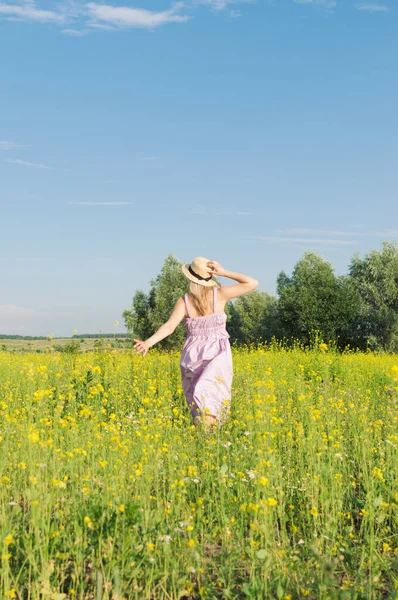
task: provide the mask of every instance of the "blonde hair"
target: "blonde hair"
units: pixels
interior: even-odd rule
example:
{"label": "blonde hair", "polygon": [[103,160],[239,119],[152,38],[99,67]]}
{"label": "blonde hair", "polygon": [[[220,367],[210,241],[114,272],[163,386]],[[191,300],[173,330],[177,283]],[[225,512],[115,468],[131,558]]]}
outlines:
{"label": "blonde hair", "polygon": [[[189,287],[190,293],[193,298],[193,303],[195,308],[199,315],[204,316],[208,310],[211,304],[211,300],[213,296],[213,287],[206,287],[195,282],[191,282]],[[212,290],[210,295],[209,290]]]}

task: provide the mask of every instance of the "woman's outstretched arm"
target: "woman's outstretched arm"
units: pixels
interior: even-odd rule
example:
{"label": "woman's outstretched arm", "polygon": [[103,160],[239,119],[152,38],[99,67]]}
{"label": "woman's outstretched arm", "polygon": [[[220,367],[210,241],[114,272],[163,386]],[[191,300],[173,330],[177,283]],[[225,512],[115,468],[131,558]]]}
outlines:
{"label": "woman's outstretched arm", "polygon": [[151,337],[144,341],[134,339],[136,352],[144,354],[144,357],[150,348],[173,333],[176,328],[183,319],[185,315],[185,304],[183,298],[179,298],[176,303],[173,311],[168,321],[161,326]]}

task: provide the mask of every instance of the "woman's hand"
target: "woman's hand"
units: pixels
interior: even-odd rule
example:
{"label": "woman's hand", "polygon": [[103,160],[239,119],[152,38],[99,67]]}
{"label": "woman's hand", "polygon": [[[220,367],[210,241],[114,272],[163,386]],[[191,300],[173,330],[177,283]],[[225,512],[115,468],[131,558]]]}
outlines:
{"label": "woman's hand", "polygon": [[222,276],[225,274],[226,270],[216,261],[210,261],[206,264],[209,268],[209,272],[214,275]]}
{"label": "woman's hand", "polygon": [[134,339],[135,344],[134,347],[137,353],[142,353],[144,357],[146,355],[149,349],[149,346],[147,342],[136,339]]}

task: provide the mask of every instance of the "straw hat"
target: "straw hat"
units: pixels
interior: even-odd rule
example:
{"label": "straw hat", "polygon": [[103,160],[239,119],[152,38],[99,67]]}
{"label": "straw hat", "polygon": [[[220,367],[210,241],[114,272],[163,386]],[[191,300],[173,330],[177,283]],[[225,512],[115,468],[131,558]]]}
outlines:
{"label": "straw hat", "polygon": [[190,265],[182,265],[182,270],[185,276],[191,281],[200,285],[207,287],[213,287],[215,286],[220,287],[220,285],[215,276],[215,275],[210,274],[210,270],[207,264],[209,261],[209,259],[202,257],[196,257]]}

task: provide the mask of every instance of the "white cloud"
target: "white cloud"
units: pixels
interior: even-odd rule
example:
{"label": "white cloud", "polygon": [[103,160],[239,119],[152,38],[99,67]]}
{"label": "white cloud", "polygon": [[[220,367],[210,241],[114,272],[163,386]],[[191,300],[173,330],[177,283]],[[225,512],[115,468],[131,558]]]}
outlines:
{"label": "white cloud", "polygon": [[154,11],[126,6],[115,6],[108,4],[101,4],[94,2],[85,3],[74,0],[64,0],[58,5],[57,11],[40,9],[35,0],[16,0],[16,2],[4,2],[0,1],[0,15],[11,20],[18,19],[40,22],[54,23],[58,25],[73,24],[73,27],[67,27],[61,30],[65,34],[77,37],[84,35],[91,29],[100,29],[111,30],[115,28],[143,28],[152,29],[167,23],[182,23],[188,20],[190,16],[181,14],[183,7],[183,2],[176,3],[170,10],[160,11]]}
{"label": "white cloud", "polygon": [[157,156],[146,156],[142,157],[142,160],[145,161],[152,161],[157,160],[160,158]]}
{"label": "white cloud", "polygon": [[8,159],[7,162],[10,163],[24,166],[42,169],[50,169],[52,168],[44,164],[38,163],[34,163],[27,161],[19,159]]}
{"label": "white cloud", "polygon": [[248,236],[244,239],[249,239],[263,241],[273,243],[289,244],[291,243],[310,244],[310,245],[314,244],[343,246],[348,245],[358,245],[358,242],[349,240],[332,239],[322,238],[306,238],[286,237],[264,236]]}
{"label": "white cloud", "polygon": [[290,228],[288,229],[282,229],[278,230],[278,233],[290,235],[315,235],[338,236],[382,237],[388,237],[398,235],[398,230],[372,231],[341,231],[320,229],[298,228]]}
{"label": "white cloud", "polygon": [[[236,18],[241,16],[240,10],[232,10],[232,5],[252,3],[257,0],[192,0],[186,4],[182,1],[178,1],[165,10],[159,11],[125,5],[115,5],[111,3],[103,3],[99,0],[88,2],[84,0],[59,0],[54,4],[55,8],[49,9],[45,5],[46,0],[0,0],[0,17],[12,21],[19,20],[54,24],[60,27],[61,32],[67,35],[75,37],[81,37],[95,30],[116,30],[132,28],[140,28],[152,30],[169,23],[184,23],[193,17],[187,12],[199,6],[204,4],[216,12],[224,11],[227,7],[231,8],[229,14],[230,18]],[[311,0],[316,3],[331,3],[333,0]],[[309,2],[310,0],[297,0],[303,2]]]}
{"label": "white cloud", "polygon": [[[208,6],[215,11],[219,12],[234,4],[241,4],[246,3],[244,4],[255,2],[255,0],[197,0],[194,3]],[[230,15],[231,18],[236,18],[241,16],[241,12],[238,10],[231,10]]]}
{"label": "white cloud", "polygon": [[230,2],[229,0],[205,0],[205,3],[211,6],[214,10],[218,11],[223,10],[227,7]]}
{"label": "white cloud", "polygon": [[113,31],[116,29],[113,26],[100,23],[95,23],[91,22],[87,24],[87,28],[88,27],[92,29],[95,29],[107,31]]}
{"label": "white cloud", "polygon": [[64,22],[66,19],[66,15],[62,13],[58,13],[51,10],[39,10],[33,2],[28,2],[20,4],[12,4],[0,2],[0,14],[10,18],[16,18],[33,21],[42,22],[50,22],[59,24]]}
{"label": "white cloud", "polygon": [[67,204],[71,205],[92,206],[122,206],[131,205],[134,203],[128,202],[98,202],[85,201],[81,202],[70,202]]}
{"label": "white cloud", "polygon": [[68,28],[64,29],[62,29],[61,32],[67,35],[74,37],[81,37],[87,35],[87,30],[83,30]]}
{"label": "white cloud", "polygon": [[360,3],[355,5],[355,6],[358,10],[372,12],[388,12],[392,9],[390,7],[383,4],[375,3]]}
{"label": "white cloud", "polygon": [[[62,0],[57,3],[57,7],[60,13],[62,13],[66,15],[68,19],[77,18],[84,14],[84,5],[81,0]],[[33,3],[40,0],[24,0]]]}
{"label": "white cloud", "polygon": [[9,150],[17,147],[17,144],[14,142],[7,141],[3,140],[4,141],[0,141],[0,150]]}
{"label": "white cloud", "polygon": [[247,212],[241,211],[236,213],[238,214],[236,215],[243,216],[253,216],[256,214],[252,212]]}
{"label": "white cloud", "polygon": [[183,6],[182,3],[178,3],[172,8],[168,10],[159,12],[143,9],[120,6],[115,6],[103,4],[87,3],[86,8],[89,17],[94,20],[94,24],[97,21],[119,27],[134,28],[142,28],[153,29],[167,23],[173,22],[178,23],[186,22],[189,18],[188,16],[179,14]]}

